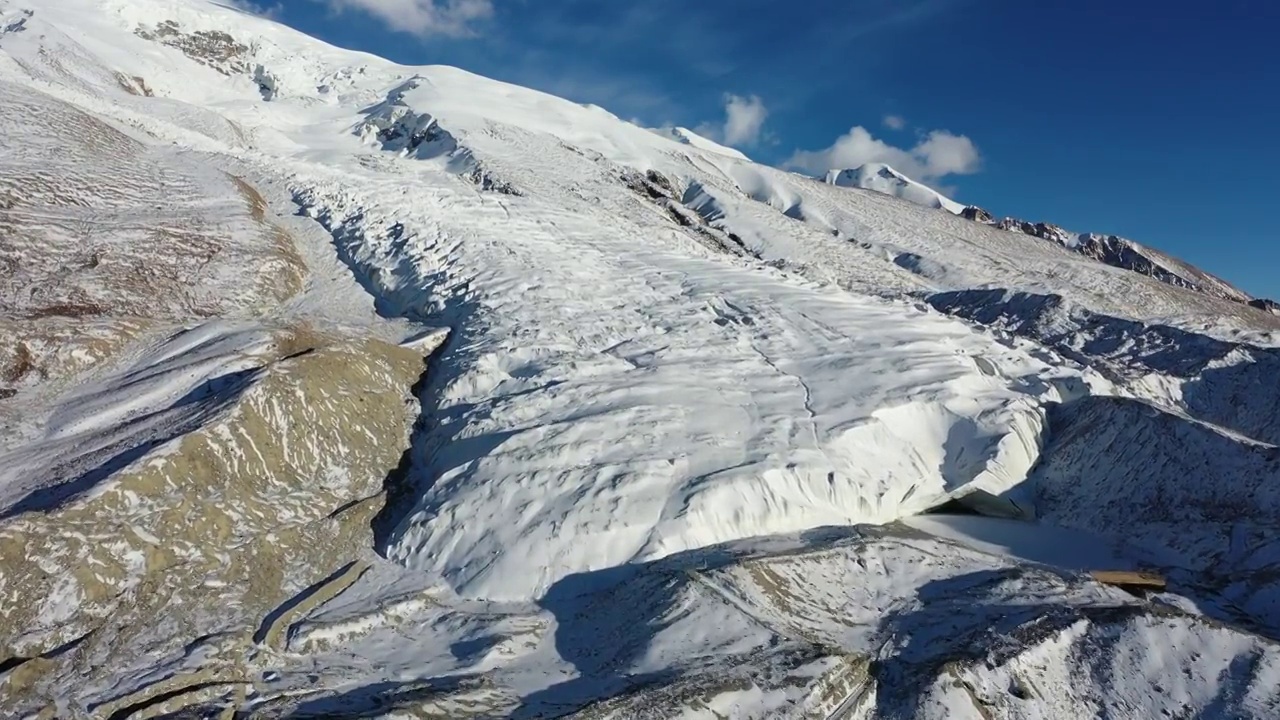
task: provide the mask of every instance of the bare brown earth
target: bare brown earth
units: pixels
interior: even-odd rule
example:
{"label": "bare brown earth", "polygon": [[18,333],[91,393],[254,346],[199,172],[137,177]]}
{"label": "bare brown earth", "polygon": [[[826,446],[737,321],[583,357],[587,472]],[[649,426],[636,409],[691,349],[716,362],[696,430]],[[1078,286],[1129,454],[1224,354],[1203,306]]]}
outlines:
{"label": "bare brown earth", "polygon": [[[331,334],[296,320],[272,319],[280,304],[303,290],[307,269],[290,234],[271,221],[267,203],[252,184],[205,163],[163,152],[98,119],[31,89],[0,82],[0,120],[23,131],[0,136],[0,433],[88,378],[112,377],[125,359],[207,321],[247,323],[272,337],[269,350],[241,358],[253,368],[219,380],[218,391],[166,412],[191,413],[194,428],[162,444],[129,449],[90,473],[53,478],[63,484],[94,480],[48,504],[30,503],[0,515],[0,681],[7,711],[53,717],[149,717],[200,698],[242,697],[273,653],[280,652],[294,621],[360,576],[371,552],[371,521],[382,507],[383,481],[401,460],[418,408],[410,390],[424,370],[422,352],[366,337]],[[145,662],[128,686],[113,685],[129,662]],[[145,80],[121,77],[123,91],[147,97]],[[5,433],[0,455],[30,439]],[[166,675],[146,672],[171,662],[188,669]],[[52,689],[75,686],[82,695],[70,698]]]}
{"label": "bare brown earth", "polygon": [[[49,511],[27,512],[0,524],[0,591],[9,599],[0,618],[0,664],[37,664],[23,683],[11,677],[9,688],[29,708],[52,707],[69,699],[52,696],[48,688],[66,686],[68,675],[98,676],[97,670],[151,655],[203,653],[201,684],[216,681],[230,689],[249,680],[258,658],[279,650],[291,619],[358,577],[371,543],[370,523],[381,506],[383,478],[396,467],[418,408],[407,394],[424,367],[419,353],[378,341],[337,339],[287,329],[252,385],[219,419],[114,473],[101,491]],[[173,682],[149,683],[144,678],[136,688],[123,689],[109,705],[124,707],[173,690]]]}
{"label": "bare brown earth", "polygon": [[[52,390],[118,352],[124,344],[159,325],[213,317],[256,316],[300,291],[306,268],[286,233],[267,219],[262,197],[244,181],[195,162],[185,163],[159,153],[108,124],[34,90],[0,82],[0,120],[25,131],[0,135],[0,324],[0,398],[43,383]],[[32,137],[44,139],[44,144],[27,142]]]}

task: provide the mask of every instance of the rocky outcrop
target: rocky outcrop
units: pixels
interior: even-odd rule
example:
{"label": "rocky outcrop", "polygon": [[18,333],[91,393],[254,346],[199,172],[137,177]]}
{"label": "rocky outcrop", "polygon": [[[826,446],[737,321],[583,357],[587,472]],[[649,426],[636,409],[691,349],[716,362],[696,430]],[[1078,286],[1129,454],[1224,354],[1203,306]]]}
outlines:
{"label": "rocky outcrop", "polygon": [[264,101],[272,101],[278,93],[278,80],[262,65],[256,65],[254,73],[254,80],[257,84],[261,95]]}
{"label": "rocky outcrop", "polygon": [[986,210],[976,206],[971,205],[964,208],[960,213],[961,217],[971,221],[986,223],[992,223],[994,220],[994,216]]}
{"label": "rocky outcrop", "polygon": [[25,31],[27,22],[34,14],[33,10],[25,9],[20,9],[15,12],[11,13],[0,14],[0,35]]}
{"label": "rocky outcrop", "polygon": [[655,170],[644,172],[627,172],[621,178],[622,183],[635,193],[663,210],[669,218],[688,231],[696,241],[719,252],[741,255],[745,250],[739,237],[714,226],[714,210],[704,215],[710,198],[703,196],[703,188],[696,183],[682,191],[670,178]]}
{"label": "rocky outcrop", "polygon": [[[408,391],[424,370],[421,352],[375,340],[331,337],[301,327],[270,331],[271,343],[246,358],[247,369],[213,378],[171,407],[156,409],[185,432],[164,442],[131,440],[120,453],[62,485],[36,490],[10,508],[0,525],[0,585],[9,601],[0,621],[0,665],[44,657],[39,674],[23,687],[7,689],[7,708],[37,709],[73,699],[51,697],[45,692],[87,663],[117,672],[119,665],[150,654],[196,653],[204,657],[199,685],[241,686],[261,674],[252,670],[254,648],[277,643],[293,597],[315,595],[328,578],[349,583],[360,568],[352,565],[372,546],[371,522],[381,507],[385,480],[398,465],[419,407]],[[155,362],[119,377],[126,384],[160,373],[191,373],[188,333],[153,354]],[[165,684],[96,695],[91,682],[84,685],[83,707],[127,706],[173,691]],[[214,328],[197,348],[235,338]],[[185,353],[175,369],[167,358],[174,352]]]}
{"label": "rocky outcrop", "polygon": [[363,121],[356,126],[355,133],[365,141],[378,143],[383,150],[410,155],[422,159],[441,157],[451,157],[460,152],[460,145],[453,135],[439,125],[433,114],[411,107],[405,95],[419,87],[422,82],[420,78],[411,78],[389,93],[384,101],[370,109]]}
{"label": "rocky outcrop", "polygon": [[994,224],[999,229],[1019,232],[1053,242],[1069,248],[1073,240],[1072,234],[1060,227],[1049,223],[1033,223],[1009,217],[1005,217]]}
{"label": "rocky outcrop", "polygon": [[134,32],[140,37],[158,42],[180,50],[188,57],[225,75],[244,74],[250,72],[249,48],[227,33],[219,31],[205,31],[187,32],[175,21],[167,20],[150,27],[140,26]]}
{"label": "rocky outcrop", "polygon": [[483,191],[515,196],[524,194],[515,185],[496,175],[476,158],[470,149],[459,142],[457,138],[440,124],[435,116],[412,106],[407,95],[420,86],[423,79],[415,77],[406,81],[387,95],[385,100],[369,110],[364,119],[353,130],[366,143],[379,145],[383,150],[418,160],[442,160],[448,170],[467,180]]}
{"label": "rocky outcrop", "polygon": [[1273,314],[1280,315],[1280,302],[1264,298],[1259,298],[1248,301],[1250,306]]}
{"label": "rocky outcrop", "polygon": [[967,219],[990,224],[1001,230],[1018,232],[1048,241],[1107,265],[1146,275],[1169,285],[1237,302],[1252,304],[1250,296],[1222,280],[1185,263],[1119,236],[1090,233],[1075,234],[1050,223],[1039,222],[1034,223],[1010,217],[1006,217],[993,222],[990,215],[978,208],[967,208],[961,215]]}
{"label": "rocky outcrop", "polygon": [[1170,285],[1221,296],[1223,294],[1161,265],[1158,260],[1143,252],[1144,248],[1132,242],[1113,235],[1104,236],[1093,234],[1084,234],[1077,237],[1076,245],[1073,249],[1102,263],[1147,275]]}

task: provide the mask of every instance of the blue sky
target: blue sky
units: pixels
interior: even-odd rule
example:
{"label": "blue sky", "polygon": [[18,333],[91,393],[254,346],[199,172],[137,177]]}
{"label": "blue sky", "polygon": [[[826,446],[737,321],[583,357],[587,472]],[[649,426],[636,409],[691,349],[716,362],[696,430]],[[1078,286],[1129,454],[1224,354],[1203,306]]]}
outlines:
{"label": "blue sky", "polygon": [[[827,0],[644,0],[284,0],[273,7],[277,19],[338,45],[367,50],[407,64],[443,63],[605,107],[620,116],[653,125],[681,124],[733,142],[757,160],[800,169],[879,159],[996,213],[1052,222],[1077,230],[1120,234],[1174,253],[1259,295],[1280,297],[1280,181],[1280,4],[1269,0]],[[733,105],[733,122],[726,123],[726,103]]]}

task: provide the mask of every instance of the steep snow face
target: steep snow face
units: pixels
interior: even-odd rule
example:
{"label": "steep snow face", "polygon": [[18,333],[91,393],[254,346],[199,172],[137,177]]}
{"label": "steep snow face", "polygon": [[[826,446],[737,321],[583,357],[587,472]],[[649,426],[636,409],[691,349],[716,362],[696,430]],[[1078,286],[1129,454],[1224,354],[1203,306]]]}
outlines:
{"label": "steep snow face", "polygon": [[1265,443],[1280,444],[1280,419],[1274,411],[1280,401],[1280,388],[1272,381],[1280,372],[1280,351],[1220,340],[1165,325],[1140,323],[1098,314],[1058,297],[997,290],[977,290],[935,294],[927,300],[935,308],[1005,332],[1032,339],[1080,366],[1093,368],[1133,395],[1182,410],[1190,415]]}
{"label": "steep snow face", "polygon": [[[1167,525],[1216,523],[1229,528],[1231,523],[1251,521],[1267,527],[1280,527],[1280,489],[1273,481],[1280,472],[1280,452],[1276,446],[1255,442],[1236,434],[1137,401],[1114,398],[1087,398],[1054,409],[1053,424],[1059,427],[1053,447],[1037,471],[1041,511],[1070,520],[1071,524],[1099,529],[1120,528],[1133,521],[1132,507],[1148,508],[1142,522]],[[1141,481],[1142,475],[1156,475],[1168,479],[1158,484]],[[1115,447],[1125,448],[1123,453],[1106,452]]]}
{"label": "steep snow face", "polygon": [[948,198],[924,185],[908,178],[884,163],[868,163],[853,169],[831,170],[824,180],[829,184],[842,187],[853,187],[865,189],[900,198],[909,202],[926,207],[943,209],[954,214],[959,214],[965,209],[964,205]]}
{"label": "steep snow face", "polygon": [[476,134],[488,127],[507,127],[556,138],[575,148],[592,151],[620,163],[641,167],[651,163],[652,149],[656,142],[653,134],[621,120],[599,107],[581,105],[516,86],[482,79],[464,71],[447,67],[428,68],[400,92],[400,101],[407,107],[429,112],[447,129],[453,127]]}

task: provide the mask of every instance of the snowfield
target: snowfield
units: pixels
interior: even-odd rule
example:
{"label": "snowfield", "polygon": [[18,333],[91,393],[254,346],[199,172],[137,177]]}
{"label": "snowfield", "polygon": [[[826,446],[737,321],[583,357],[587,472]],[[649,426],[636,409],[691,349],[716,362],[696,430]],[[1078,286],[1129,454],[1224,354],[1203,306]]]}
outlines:
{"label": "snowfield", "polygon": [[[1277,432],[1274,380],[1278,318],[1228,296],[1161,281],[1035,237],[956,217],[962,207],[882,165],[810,179],[765,166],[683,128],[648,130],[591,107],[444,67],[407,67],[326,45],[262,18],[203,0],[0,0],[0,404],[0,708],[15,716],[124,718],[240,712],[249,717],[563,717],[1074,718],[1078,716],[1268,718],[1280,714],[1280,623],[1275,622]],[[1157,571],[1164,588],[1127,592],[1089,576],[1089,571]]]}

